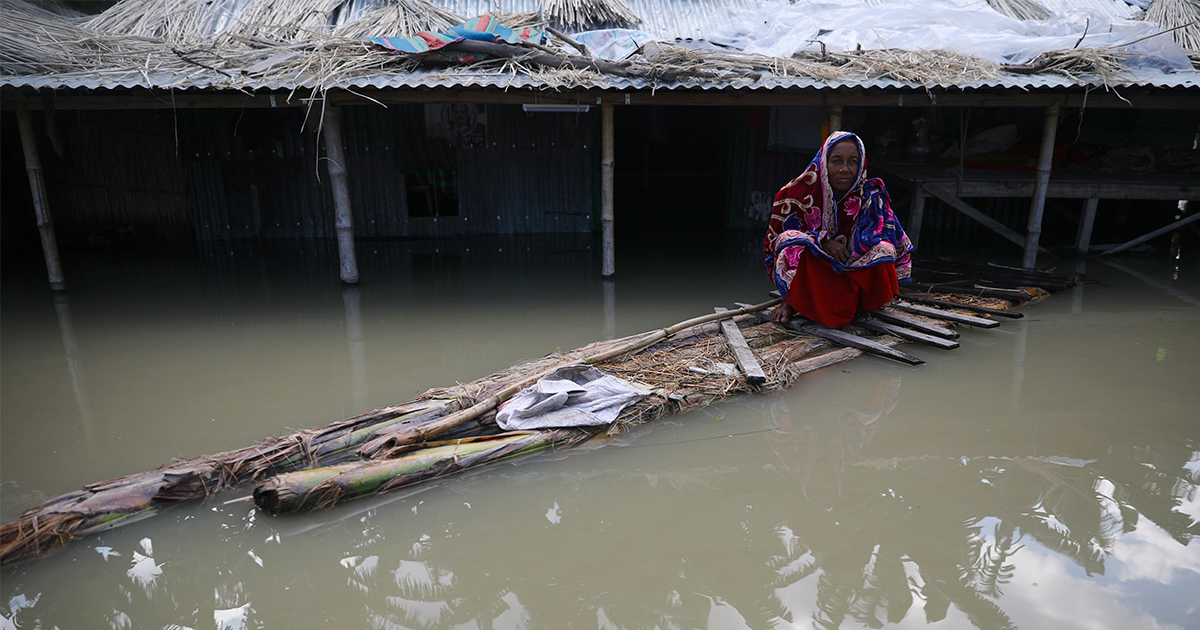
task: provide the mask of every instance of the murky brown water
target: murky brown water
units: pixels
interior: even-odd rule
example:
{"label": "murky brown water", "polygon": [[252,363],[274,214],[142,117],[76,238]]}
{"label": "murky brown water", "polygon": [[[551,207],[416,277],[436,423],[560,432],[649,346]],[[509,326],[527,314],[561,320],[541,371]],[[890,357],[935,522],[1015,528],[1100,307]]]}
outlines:
{"label": "murky brown water", "polygon": [[[995,331],[965,331],[959,351],[906,348],[930,362],[915,369],[866,358],[809,375],[785,394],[739,398],[640,429],[602,447],[496,466],[407,493],[349,503],[330,512],[274,519],[228,494],[85,539],[50,557],[3,571],[0,600],[4,628],[629,628],[1199,628],[1200,527],[1200,259],[1157,256],[1087,262],[1086,273],[1101,283],[1048,299]],[[406,401],[427,388],[465,382],[551,350],[661,327],[736,301],[760,300],[769,287],[753,242],[715,245],[711,251],[656,255],[622,249],[615,283],[598,280],[598,257],[586,238],[363,244],[361,288],[341,288],[328,244],[72,254],[65,264],[70,293],[55,301],[38,265],[5,264],[0,343],[0,515],[9,522],[27,507],[83,484],[155,467],[167,460],[239,447],[291,428],[321,425],[371,408]]]}

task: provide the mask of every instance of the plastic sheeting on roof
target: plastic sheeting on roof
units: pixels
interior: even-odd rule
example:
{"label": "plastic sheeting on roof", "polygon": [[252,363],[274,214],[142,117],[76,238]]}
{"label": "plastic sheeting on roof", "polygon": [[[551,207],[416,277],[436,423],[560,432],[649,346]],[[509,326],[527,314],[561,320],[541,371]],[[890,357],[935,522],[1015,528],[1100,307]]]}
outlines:
{"label": "plastic sheeting on roof", "polygon": [[731,9],[714,18],[726,26],[708,32],[710,42],[756,54],[786,58],[798,52],[846,52],[858,49],[943,50],[1005,64],[1023,64],[1046,52],[1083,47],[1108,47],[1137,42],[1128,47],[1137,54],[1126,64],[1170,71],[1192,70],[1188,56],[1152,23],[1079,13],[1060,15],[1044,21],[1020,21],[1001,15],[981,0],[932,0],[893,2],[878,6],[865,5],[861,0],[772,0],[755,9]]}

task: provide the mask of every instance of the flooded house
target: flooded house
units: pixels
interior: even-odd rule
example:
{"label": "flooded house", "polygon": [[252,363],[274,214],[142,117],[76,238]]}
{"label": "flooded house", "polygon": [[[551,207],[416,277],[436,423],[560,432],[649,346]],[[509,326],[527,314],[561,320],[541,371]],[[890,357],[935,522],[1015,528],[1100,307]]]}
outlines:
{"label": "flooded house", "polygon": [[[243,628],[272,626],[437,627],[816,627],[1187,627],[1200,621],[1189,600],[1200,582],[1196,495],[1200,440],[1193,417],[1200,308],[1194,251],[1200,239],[1200,78],[1195,30],[1166,0],[980,0],[972,2],[637,0],[515,2],[352,0],[120,0],[83,15],[71,4],[0,0],[0,235],[4,266],[2,522],[37,506],[101,491],[148,470],[172,478],[136,505],[101,505],[80,524],[35,522],[33,533],[76,543],[38,559],[5,555],[0,613],[15,626]],[[307,462],[316,425],[425,413],[482,396],[491,379],[602,338],[601,347],[738,299],[765,300],[760,245],[776,191],[803,170],[826,136],[842,129],[862,136],[871,173],[886,180],[897,215],[932,272],[955,254],[1003,274],[1095,275],[1102,281],[1040,303],[1034,316],[964,333],[958,354],[908,345],[923,369],[866,360],[799,376],[774,363],[775,391],[726,383],[655,401],[683,419],[640,426],[603,448],[556,452],[528,467],[496,467],[303,516],[277,517],[249,494],[250,458],[271,447],[272,465]],[[662,388],[727,369],[706,358],[658,378]],[[181,464],[243,448],[238,467],[223,459],[199,474]],[[364,424],[333,424],[318,436],[334,445]],[[613,371],[659,370],[664,359],[652,355]]]}
{"label": "flooded house", "polygon": [[[1091,249],[1094,229],[1109,246],[1172,224],[1174,203],[1197,196],[1189,161],[1200,120],[1197,82],[1185,52],[1151,23],[1127,33],[1103,25],[1136,16],[1138,8],[1121,1],[1095,0],[1077,15],[1091,15],[1069,53],[1037,53],[1036,38],[1010,35],[1009,50],[984,42],[967,55],[974,32],[932,28],[908,37],[942,38],[943,52],[904,50],[905,40],[873,50],[833,51],[849,25],[820,41],[791,42],[777,32],[755,31],[751,8],[727,8],[715,2],[630,4],[627,11],[594,17],[560,8],[561,16],[517,3],[481,26],[499,43],[489,53],[458,50],[491,43],[408,40],[397,35],[450,30],[464,17],[436,4],[414,13],[369,2],[323,3],[319,18],[302,3],[177,3],[173,8],[124,2],[95,17],[54,13],[54,4],[5,3],[10,24],[38,25],[42,31],[8,32],[4,88],[5,180],[20,181],[22,164],[42,188],[33,197],[21,186],[6,186],[5,247],[28,247],[38,224],[45,244],[173,240],[338,239],[342,281],[356,283],[356,239],[440,239],[489,234],[599,234],[604,276],[613,274],[621,241],[652,233],[664,223],[698,233],[762,229],[774,191],[801,169],[826,130],[844,128],[866,137],[873,171],[888,178],[897,207],[918,242],[970,239],[983,228],[1024,250],[1023,266],[1035,267],[1038,247]],[[1158,200],[1156,215],[1131,217],[1120,200]],[[488,14],[490,5],[455,7],[467,17]],[[593,47],[571,39],[560,29],[583,33]],[[56,50],[53,37],[78,43]],[[1042,37],[1050,49],[1066,39]],[[775,14],[781,25],[800,17]]]}

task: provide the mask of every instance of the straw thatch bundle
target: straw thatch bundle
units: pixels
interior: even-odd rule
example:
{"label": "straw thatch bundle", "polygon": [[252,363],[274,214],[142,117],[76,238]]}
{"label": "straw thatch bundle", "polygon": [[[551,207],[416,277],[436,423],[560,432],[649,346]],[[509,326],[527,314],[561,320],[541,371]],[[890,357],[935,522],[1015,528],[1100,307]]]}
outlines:
{"label": "straw thatch bundle", "polygon": [[1006,71],[1029,74],[1038,73],[1049,73],[1060,74],[1078,82],[1084,81],[1086,77],[1093,76],[1098,77],[1105,86],[1118,81],[1125,73],[1124,60],[1135,54],[1126,49],[1115,47],[1083,47],[1044,53],[1027,63],[1016,66],[1003,66]]}
{"label": "straw thatch bundle", "polygon": [[245,38],[259,38],[276,42],[293,42],[329,32],[329,16],[344,0],[210,0],[203,2],[192,0],[166,0],[150,3],[139,0],[124,0],[87,22],[87,26],[99,32],[154,38],[177,44],[189,44],[207,41],[223,36],[237,36]]}
{"label": "straw thatch bundle", "polygon": [[389,4],[364,14],[354,21],[338,26],[333,31],[335,35],[350,38],[361,38],[377,36],[412,36],[419,32],[426,31],[441,32],[466,20],[448,9],[439,7],[428,0],[392,0]]}
{"label": "straw thatch bundle", "polygon": [[1044,20],[1054,15],[1051,11],[1035,0],[987,0],[988,4],[995,10],[1004,15],[1019,20]]}
{"label": "straw thatch bundle", "polygon": [[829,55],[842,62],[844,71],[858,74],[867,78],[886,78],[929,86],[933,85],[994,80],[999,74],[999,66],[992,62],[943,50],[927,51],[912,51],[892,49],[878,49],[846,54],[835,54]]}
{"label": "straw thatch bundle", "polygon": [[632,10],[624,0],[542,0],[540,12],[546,19],[570,29],[579,29],[609,25],[625,27],[633,26],[643,21]]}
{"label": "straw thatch bundle", "polygon": [[1200,0],[1154,0],[1145,12],[1142,19],[1157,24],[1165,30],[1170,32],[1172,38],[1181,48],[1192,53],[1200,51]]}

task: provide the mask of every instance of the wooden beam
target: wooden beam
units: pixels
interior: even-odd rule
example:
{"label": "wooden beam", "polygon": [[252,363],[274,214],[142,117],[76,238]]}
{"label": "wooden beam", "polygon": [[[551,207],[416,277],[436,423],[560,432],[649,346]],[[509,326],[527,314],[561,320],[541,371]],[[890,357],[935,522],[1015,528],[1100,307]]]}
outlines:
{"label": "wooden beam", "polygon": [[1055,103],[1047,107],[1044,114],[1044,122],[1033,197],[1028,219],[1023,260],[1023,267],[1028,269],[1035,267],[1038,253],[1047,187],[1049,180],[1060,110],[1059,104]]}
{"label": "wooden beam", "polygon": [[999,326],[999,322],[994,320],[986,319],[924,306],[908,303],[898,300],[893,306],[893,308],[937,319],[983,328],[995,328]]}
{"label": "wooden beam", "polygon": [[355,249],[353,219],[347,181],[346,161],[342,136],[340,112],[340,106],[327,106],[323,112],[322,131],[324,135],[326,151],[326,164],[331,178],[335,215],[335,226],[338,244],[340,277],[343,283],[349,285],[357,284],[359,280]]}
{"label": "wooden beam", "polygon": [[[721,330],[740,370],[749,384],[757,386],[766,382],[766,377],[755,355],[748,345],[736,322],[731,319],[722,319],[720,323]],[[728,310],[717,306],[714,310],[719,313]]]}
{"label": "wooden beam", "polygon": [[869,318],[855,322],[857,325],[872,331],[884,334],[889,334],[905,340],[947,350],[959,348],[958,342],[925,334],[921,332],[901,326]]}
{"label": "wooden beam", "polygon": [[66,287],[58,250],[53,222],[48,207],[47,194],[31,115],[23,100],[16,102],[16,114],[35,214],[51,289],[55,291],[64,291]]}
{"label": "wooden beam", "polygon": [[914,329],[927,335],[934,336],[949,340],[960,338],[958,332],[954,330],[938,324],[928,323],[890,309],[882,308],[870,313],[870,315],[879,321]]}
{"label": "wooden beam", "polygon": [[1016,232],[941,188],[937,186],[928,186],[927,190],[933,196],[953,207],[960,212],[982,224],[998,234],[1018,245],[1026,245],[1026,239]]}
{"label": "wooden beam", "polygon": [[602,111],[601,204],[602,258],[602,277],[609,278],[615,274],[614,210],[614,185],[615,149],[613,113],[613,105],[603,105]]}
{"label": "wooden beam", "polygon": [[1099,255],[1108,255],[1122,251],[1143,243],[1161,235],[1194,222],[1200,219],[1200,213],[1196,213],[1185,217],[1159,229],[1107,250]]}

